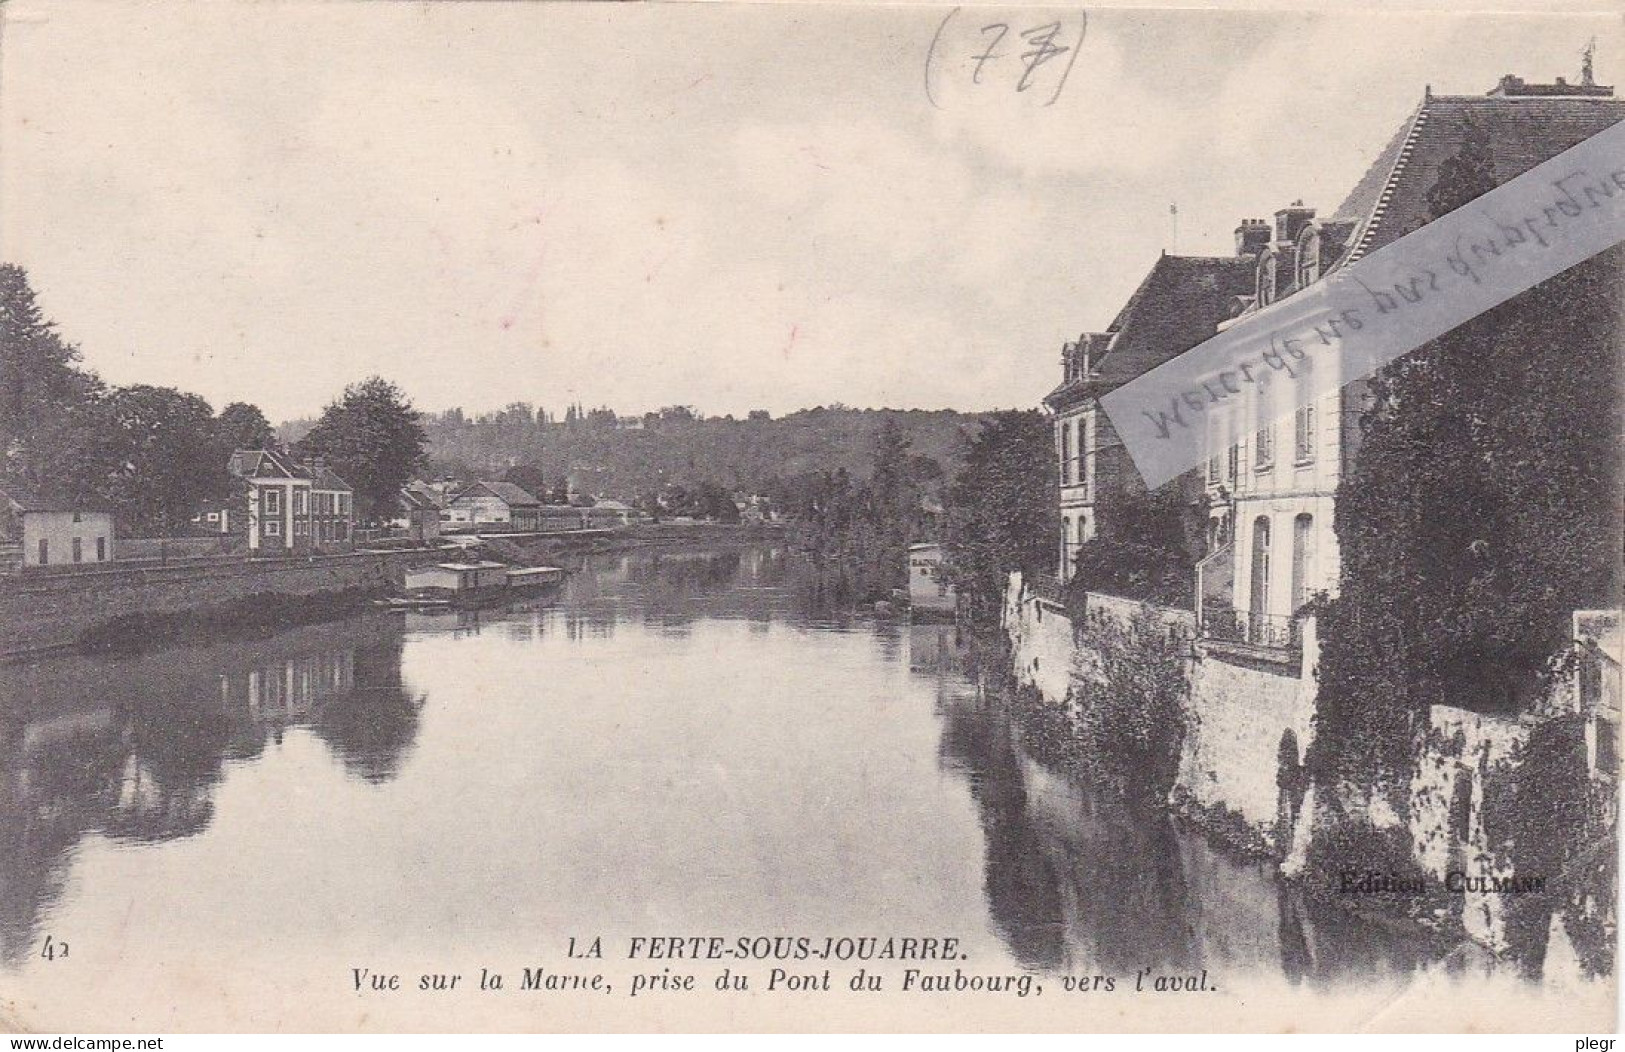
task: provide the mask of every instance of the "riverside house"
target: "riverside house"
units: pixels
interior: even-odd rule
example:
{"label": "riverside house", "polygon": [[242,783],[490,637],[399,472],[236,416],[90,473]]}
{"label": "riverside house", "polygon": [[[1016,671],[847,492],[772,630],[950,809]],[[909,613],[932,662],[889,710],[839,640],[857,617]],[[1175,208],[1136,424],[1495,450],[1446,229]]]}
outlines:
{"label": "riverside house", "polygon": [[[1058,574],[1063,582],[1071,576],[1078,549],[1098,535],[1102,508],[1121,495],[1145,489],[1111,424],[1097,403],[1102,395],[1204,341],[1250,287],[1258,245],[1238,238],[1236,256],[1190,257],[1164,254],[1155,261],[1133,295],[1103,333],[1086,333],[1063,347],[1063,381],[1043,399],[1054,416],[1059,471],[1062,536],[1058,556]],[[1198,495],[1190,478],[1167,484],[1180,487],[1193,501]]]}
{"label": "riverside house", "polygon": [[106,508],[92,502],[72,500],[61,494],[20,482],[0,482],[0,537],[21,545],[23,567],[37,567],[109,562],[114,558],[115,533],[113,516]]}
{"label": "riverside house", "polygon": [[353,536],[353,489],[319,458],[307,464],[297,462],[287,455],[275,450],[239,450],[232,455],[229,470],[246,483],[247,530],[249,551],[264,554],[305,552],[347,545]]}
{"label": "riverside house", "polygon": [[445,508],[447,522],[461,524],[506,524],[517,530],[532,530],[540,528],[541,501],[520,486],[510,482],[477,481],[465,487],[449,500]]}
{"label": "riverside house", "polygon": [[[1334,592],[1341,569],[1333,523],[1336,492],[1359,448],[1359,419],[1370,402],[1369,382],[1357,381],[1296,408],[1292,419],[1262,419],[1267,411],[1255,403],[1237,406],[1238,419],[1216,423],[1211,435],[1236,435],[1232,444],[1211,446],[1205,474],[1213,551],[1199,568],[1198,600],[1201,635],[1270,650],[1296,648],[1301,608],[1318,591]],[[1625,118],[1625,102],[1586,75],[1579,84],[1530,84],[1510,75],[1483,96],[1437,96],[1428,91],[1347,198],[1326,218],[1298,202],[1275,213],[1273,224],[1251,221],[1237,235],[1257,243],[1253,279],[1235,318],[1272,310],[1305,288],[1424,224],[1430,216],[1426,193],[1472,133],[1487,145],[1495,182],[1504,183]],[[1315,368],[1342,368],[1332,348]]]}

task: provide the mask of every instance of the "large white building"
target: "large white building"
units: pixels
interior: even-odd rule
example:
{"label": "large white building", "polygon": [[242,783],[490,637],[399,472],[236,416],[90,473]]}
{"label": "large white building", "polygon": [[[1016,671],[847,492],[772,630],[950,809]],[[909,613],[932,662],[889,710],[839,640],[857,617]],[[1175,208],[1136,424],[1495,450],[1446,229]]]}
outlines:
{"label": "large white building", "polygon": [[[1315,593],[1336,591],[1341,566],[1334,520],[1335,496],[1358,452],[1361,417],[1371,403],[1369,382],[1359,381],[1303,404],[1287,419],[1256,401],[1238,406],[1235,419],[1212,419],[1210,435],[1236,438],[1212,443],[1204,475],[1210,508],[1210,554],[1199,567],[1199,602],[1203,634],[1270,648],[1295,646],[1299,613]],[[1588,83],[1529,84],[1508,75],[1486,96],[1425,96],[1341,206],[1325,219],[1298,202],[1277,212],[1272,223],[1256,220],[1244,223],[1237,237],[1258,242],[1253,285],[1235,317],[1267,312],[1328,275],[1429,221],[1428,192],[1471,134],[1486,144],[1495,181],[1505,182],[1625,118],[1625,102],[1614,98],[1612,89]],[[1317,354],[1316,369],[1341,369],[1334,349]]]}

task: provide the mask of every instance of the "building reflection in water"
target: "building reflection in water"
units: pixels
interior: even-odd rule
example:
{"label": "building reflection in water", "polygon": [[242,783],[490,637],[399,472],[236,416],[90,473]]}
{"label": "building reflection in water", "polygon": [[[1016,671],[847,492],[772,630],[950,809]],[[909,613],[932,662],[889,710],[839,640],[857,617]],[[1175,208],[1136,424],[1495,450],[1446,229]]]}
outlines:
{"label": "building reflection in water", "polygon": [[993,924],[1016,960],[1042,971],[1129,976],[1144,967],[1170,974],[1257,972],[1281,974],[1293,982],[1331,983],[1340,979],[1402,979],[1435,958],[1422,940],[1359,921],[1344,911],[1306,901],[1295,888],[1276,878],[1272,866],[1224,853],[1153,804],[1101,787],[1044,759],[1023,718],[998,692],[978,685],[960,671],[967,663],[954,626],[930,624],[909,627],[910,672],[936,680],[936,707],[942,722],[939,762],[964,777],[984,828],[984,891]]}
{"label": "building reflection in water", "polygon": [[294,726],[308,727],[358,780],[376,784],[396,775],[416,739],[423,700],[402,679],[403,626],[398,618],[381,615],[291,630],[265,639],[203,642],[153,653],[113,658],[69,656],[0,667],[0,960],[13,965],[36,944],[40,918],[58,898],[76,847],[89,835],[138,842],[164,841],[201,832],[213,817],[213,794],[231,762],[256,758]]}

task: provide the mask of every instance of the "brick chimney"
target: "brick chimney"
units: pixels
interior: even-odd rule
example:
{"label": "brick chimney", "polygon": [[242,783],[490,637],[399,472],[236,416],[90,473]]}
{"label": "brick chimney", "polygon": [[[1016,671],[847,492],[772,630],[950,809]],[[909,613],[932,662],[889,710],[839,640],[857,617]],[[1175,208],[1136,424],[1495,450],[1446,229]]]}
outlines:
{"label": "brick chimney", "polygon": [[1286,208],[1280,210],[1275,213],[1275,241],[1280,242],[1293,242],[1304,227],[1315,215],[1315,208],[1304,207],[1302,200],[1297,200]]}
{"label": "brick chimney", "polygon": [[1237,256],[1258,255],[1267,247],[1271,239],[1271,225],[1262,219],[1250,218],[1242,221],[1235,231]]}

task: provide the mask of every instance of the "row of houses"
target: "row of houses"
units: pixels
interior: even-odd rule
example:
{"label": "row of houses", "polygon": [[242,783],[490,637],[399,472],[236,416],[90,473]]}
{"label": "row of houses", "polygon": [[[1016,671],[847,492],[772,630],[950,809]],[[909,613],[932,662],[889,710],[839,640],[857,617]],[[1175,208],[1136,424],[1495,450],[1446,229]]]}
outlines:
{"label": "row of houses", "polygon": [[613,527],[642,521],[647,517],[624,502],[601,499],[591,505],[547,504],[516,483],[504,481],[444,482],[433,483],[415,480],[406,487],[404,497],[415,506],[435,509],[442,527],[460,528],[484,525],[502,527],[516,532]]}
{"label": "row of houses", "polygon": [[[1063,582],[1072,576],[1079,550],[1099,534],[1101,516],[1145,488],[1098,401],[1102,396],[1208,339],[1243,318],[1274,310],[1320,280],[1426,223],[1428,190],[1471,134],[1488,143],[1495,180],[1503,183],[1624,119],[1625,102],[1586,75],[1579,84],[1533,84],[1509,75],[1483,96],[1444,96],[1427,93],[1343,202],[1326,214],[1295,200],[1267,219],[1245,218],[1236,226],[1234,252],[1224,256],[1161,255],[1117,316],[1102,332],[1086,332],[1063,346],[1061,383],[1043,399],[1053,416],[1062,526],[1056,569]],[[1333,523],[1339,487],[1360,448],[1360,419],[1372,400],[1369,382],[1356,382],[1317,398],[1303,399],[1288,426],[1259,401],[1237,405],[1231,418],[1213,417],[1207,463],[1168,485],[1187,509],[1205,511],[1206,527],[1189,540],[1198,580],[1193,599],[1201,635],[1282,651],[1298,646],[1298,616],[1315,592],[1336,592],[1341,564]]]}

